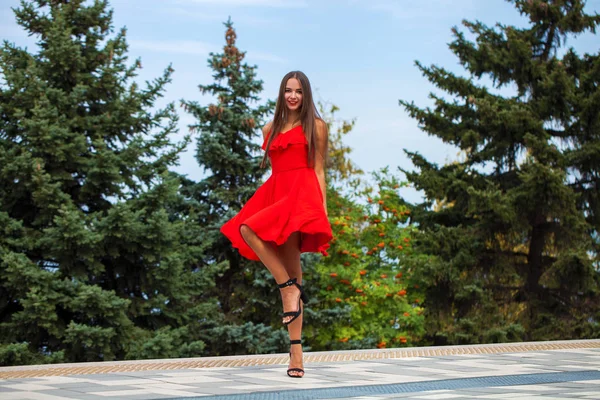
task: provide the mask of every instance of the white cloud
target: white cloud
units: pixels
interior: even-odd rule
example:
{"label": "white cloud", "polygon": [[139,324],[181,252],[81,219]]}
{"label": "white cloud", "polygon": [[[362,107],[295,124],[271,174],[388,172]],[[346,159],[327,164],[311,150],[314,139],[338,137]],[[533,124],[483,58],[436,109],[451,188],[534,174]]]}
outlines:
{"label": "white cloud", "polygon": [[127,41],[132,48],[138,50],[144,50],[157,52],[206,56],[212,51],[218,51],[217,47],[207,43],[199,41],[181,40],[164,41],[154,40],[141,40],[131,39]]}
{"label": "white cloud", "polygon": [[305,0],[179,0],[180,3],[193,3],[207,5],[226,7],[236,6],[239,7],[258,7],[281,8],[303,8],[308,5]]}
{"label": "white cloud", "polygon": [[219,21],[224,22],[227,18],[227,16],[220,14],[201,12],[192,10],[182,7],[165,7],[164,11],[172,14],[178,18],[183,18],[196,20],[211,21]]}
{"label": "white cloud", "polygon": [[371,10],[385,13],[397,19],[406,20],[411,20],[419,18],[439,18],[451,14],[460,13],[464,14],[465,10],[472,8],[474,4],[474,0],[432,0],[410,1],[388,0],[372,0],[368,2],[353,0],[346,0],[351,4],[360,7],[364,7]]}
{"label": "white cloud", "polygon": [[[142,40],[130,39],[128,42],[131,48],[138,51],[142,50],[161,53],[181,54],[188,55],[208,56],[211,51],[217,53],[222,51],[222,46],[217,46],[207,43],[199,41],[177,40],[164,41],[150,40]],[[246,59],[253,61],[261,61],[281,64],[285,64],[289,61],[275,54],[256,51],[246,51]]]}
{"label": "white cloud", "polygon": [[251,51],[247,51],[246,56],[247,59],[252,60],[269,62],[281,64],[284,64],[288,62],[288,60],[274,54],[268,53]]}
{"label": "white cloud", "polygon": [[212,12],[200,11],[199,9],[192,6],[193,7],[166,7],[163,12],[172,14],[176,17],[182,19],[189,19],[197,21],[201,20],[213,22],[215,21],[223,23],[231,16],[235,28],[241,24],[242,24],[254,27],[282,27],[286,26],[280,18],[269,18],[262,16],[256,16],[239,12],[238,15],[230,15],[231,13],[227,11],[218,12],[218,10],[213,10]]}

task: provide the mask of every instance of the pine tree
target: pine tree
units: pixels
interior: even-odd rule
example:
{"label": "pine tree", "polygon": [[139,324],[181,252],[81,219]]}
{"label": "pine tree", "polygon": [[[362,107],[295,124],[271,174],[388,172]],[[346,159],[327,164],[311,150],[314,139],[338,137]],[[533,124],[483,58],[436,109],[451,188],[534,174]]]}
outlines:
{"label": "pine tree", "polygon": [[177,197],[178,181],[169,178],[168,168],[174,165],[187,140],[177,144],[171,143],[169,138],[176,130],[177,117],[173,103],[156,110],[154,105],[170,81],[173,70],[169,66],[162,76],[140,88],[134,79],[142,66],[138,59],[129,67],[124,29],[112,36],[112,12],[105,1],[61,0],[24,2],[14,10],[18,23],[38,40],[39,51],[35,54],[6,41],[0,51],[0,65],[3,79],[0,90],[0,363],[5,364],[62,361],[82,361],[200,354],[204,342],[191,340],[186,333],[186,314],[193,291],[197,289],[196,277],[185,269],[186,248],[182,245],[182,223],[170,220],[164,207]]}
{"label": "pine tree", "polygon": [[[220,231],[220,227],[238,212],[262,182],[266,171],[260,167],[262,135],[259,128],[265,124],[265,117],[273,110],[274,104],[271,100],[261,105],[259,95],[263,89],[263,82],[257,78],[256,66],[251,66],[244,62],[245,52],[239,50],[236,44],[237,36],[230,18],[225,24],[225,45],[222,53],[211,53],[207,64],[213,71],[214,83],[199,86],[201,93],[212,96],[212,103],[203,105],[196,101],[182,101],[182,106],[198,120],[189,127],[192,132],[198,133],[196,159],[207,175],[199,182],[188,181],[182,190],[190,203],[189,212],[196,225],[195,233],[202,257],[200,269],[212,268],[215,274],[215,287],[212,293],[218,300],[220,318],[213,320],[209,329],[211,333],[210,354],[220,354],[268,352],[282,350],[285,342],[285,333],[281,328],[279,314],[272,312],[281,308],[275,283],[263,265],[243,258]],[[263,338],[256,343],[248,341],[249,337]],[[274,330],[269,326],[276,323]]]}
{"label": "pine tree", "polygon": [[[462,22],[475,38],[472,43],[457,28],[453,29],[455,39],[449,46],[467,72],[468,77],[460,77],[438,66],[426,67],[417,62],[418,67],[431,82],[449,95],[450,99],[432,94],[434,108],[420,108],[406,101],[400,102],[424,131],[460,148],[465,154],[465,160],[440,167],[414,152],[407,152],[420,172],[407,172],[408,179],[426,195],[426,201],[415,208],[415,218],[424,232],[418,241],[419,248],[430,255],[415,262],[426,291],[427,329],[430,338],[435,344],[531,340],[564,339],[599,335],[598,190],[600,168],[600,106],[598,94],[600,59],[598,54],[578,55],[575,49],[561,47],[568,38],[584,32],[595,32],[600,16],[585,14],[583,0],[509,0],[530,23],[525,29],[499,24],[489,27],[480,22]],[[514,87],[514,96],[503,96],[494,92],[501,87]],[[490,78],[492,85],[488,88],[476,81],[484,76]],[[437,210],[430,208],[437,200],[444,205]]]}

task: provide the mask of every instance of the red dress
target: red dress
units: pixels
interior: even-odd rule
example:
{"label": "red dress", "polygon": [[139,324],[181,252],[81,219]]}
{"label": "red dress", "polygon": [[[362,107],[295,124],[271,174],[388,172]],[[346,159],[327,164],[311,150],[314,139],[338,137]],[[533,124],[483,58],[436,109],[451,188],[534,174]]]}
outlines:
{"label": "red dress", "polygon": [[[260,260],[240,235],[240,225],[245,224],[263,240],[279,245],[283,244],[296,230],[301,232],[300,252],[324,252],[329,246],[328,242],[332,239],[332,230],[324,209],[320,185],[314,169],[308,166],[307,159],[308,143],[300,125],[275,138],[271,144],[269,154],[272,166],[272,174],[257,190],[236,215],[222,226],[220,230],[232,243],[233,247],[238,249],[241,255],[252,260]],[[267,139],[262,147],[265,151]]]}

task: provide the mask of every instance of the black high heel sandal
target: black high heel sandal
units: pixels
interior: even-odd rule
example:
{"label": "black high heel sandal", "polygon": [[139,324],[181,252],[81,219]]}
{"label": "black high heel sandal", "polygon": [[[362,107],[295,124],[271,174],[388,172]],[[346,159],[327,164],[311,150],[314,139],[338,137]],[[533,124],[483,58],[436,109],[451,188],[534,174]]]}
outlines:
{"label": "black high heel sandal", "polygon": [[284,312],[282,318],[290,316],[293,317],[288,321],[282,323],[287,326],[300,316],[302,312],[301,301],[306,304],[308,301],[306,294],[305,294],[301,285],[297,283],[297,278],[293,278],[282,284],[277,284],[280,289],[295,285],[300,291],[300,295],[298,298],[298,308],[296,311]]}
{"label": "black high heel sandal", "polygon": [[[296,378],[301,378],[303,377],[305,372],[303,369],[299,368],[290,368],[287,370],[287,374],[289,377]],[[290,345],[298,344],[302,345],[302,340],[290,340]],[[299,372],[303,374],[301,375],[293,375],[289,373],[291,372]],[[291,348],[290,350],[290,361],[291,359]]]}

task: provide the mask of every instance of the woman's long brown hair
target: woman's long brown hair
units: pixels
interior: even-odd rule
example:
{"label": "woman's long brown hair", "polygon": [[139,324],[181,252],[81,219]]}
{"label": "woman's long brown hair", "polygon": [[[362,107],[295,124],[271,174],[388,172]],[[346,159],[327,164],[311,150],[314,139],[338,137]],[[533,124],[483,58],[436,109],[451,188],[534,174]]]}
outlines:
{"label": "woman's long brown hair", "polygon": [[266,151],[260,165],[263,169],[267,164],[267,158],[269,149],[272,142],[280,133],[287,121],[288,113],[288,109],[285,103],[285,91],[288,80],[294,78],[298,80],[302,89],[302,103],[300,111],[300,121],[308,143],[308,165],[314,168],[315,162],[316,152],[315,148],[316,144],[316,120],[321,118],[314,103],[310,83],[306,75],[300,71],[291,71],[284,76],[281,82],[275,110],[274,117],[266,147]]}

